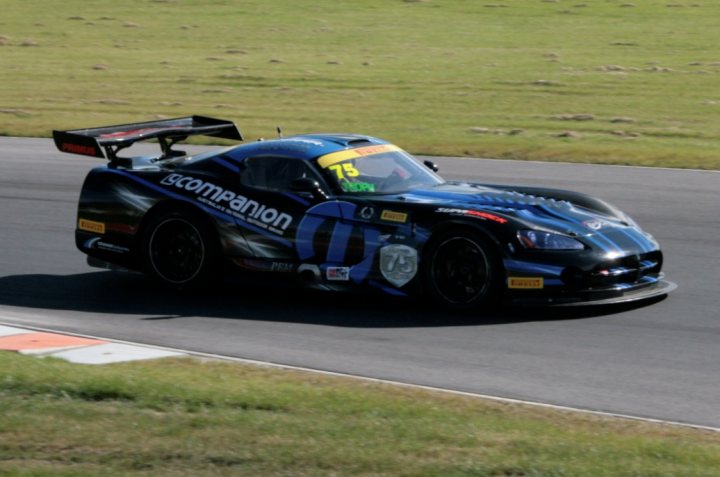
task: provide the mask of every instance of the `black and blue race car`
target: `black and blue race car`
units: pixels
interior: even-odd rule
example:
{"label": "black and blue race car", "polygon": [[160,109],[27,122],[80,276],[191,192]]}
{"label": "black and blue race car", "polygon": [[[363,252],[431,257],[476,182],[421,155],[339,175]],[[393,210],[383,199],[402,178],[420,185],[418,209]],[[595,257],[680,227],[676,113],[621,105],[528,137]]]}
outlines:
{"label": "black and blue race car", "polygon": [[[676,286],[663,280],[663,255],[657,242],[624,213],[603,200],[578,193],[547,188],[481,184],[442,180],[432,162],[421,163],[397,146],[376,138],[353,134],[308,134],[253,142],[190,156],[172,146],[195,134],[242,141],[234,122],[194,115],[182,118],[68,131],[53,131],[58,150],[108,159],[108,163],[89,172],[80,195],[75,242],[91,264],[142,271],[161,283],[178,289],[204,286],[226,273],[281,280],[298,278],[308,284],[328,290],[365,289],[398,296],[422,296],[452,308],[478,308],[500,302],[559,304],[624,302],[664,295]],[[138,141],[157,140],[162,151],[154,156],[120,157],[120,152]]]}

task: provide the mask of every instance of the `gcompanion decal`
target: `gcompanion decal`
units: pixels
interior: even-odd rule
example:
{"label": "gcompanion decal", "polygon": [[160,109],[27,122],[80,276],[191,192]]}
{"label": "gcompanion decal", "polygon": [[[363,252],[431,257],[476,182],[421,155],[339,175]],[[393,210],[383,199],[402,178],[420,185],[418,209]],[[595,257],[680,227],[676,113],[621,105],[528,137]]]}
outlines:
{"label": "gcompanion decal", "polygon": [[544,289],[544,279],[541,277],[508,277],[508,288],[513,289]]}
{"label": "gcompanion decal", "polygon": [[93,221],[85,219],[80,218],[78,222],[78,228],[81,230],[101,234],[105,234],[105,223]]}
{"label": "gcompanion decal", "polygon": [[248,223],[259,226],[282,236],[292,222],[292,216],[231,191],[206,181],[177,173],[173,173],[162,179],[161,184],[178,188],[195,194],[198,201],[215,209],[233,216]]}
{"label": "gcompanion decal", "polygon": [[408,213],[399,212],[388,210],[383,210],[380,217],[383,220],[392,222],[403,223],[407,222],[408,217]]}

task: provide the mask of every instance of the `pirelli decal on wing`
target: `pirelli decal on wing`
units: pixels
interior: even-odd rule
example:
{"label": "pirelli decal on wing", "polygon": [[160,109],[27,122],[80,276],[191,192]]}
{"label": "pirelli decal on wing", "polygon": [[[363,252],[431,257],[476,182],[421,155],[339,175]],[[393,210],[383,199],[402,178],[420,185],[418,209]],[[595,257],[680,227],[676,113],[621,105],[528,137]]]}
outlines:
{"label": "pirelli decal on wing", "polygon": [[173,173],[162,179],[161,184],[194,193],[196,198],[199,202],[251,224],[258,226],[280,235],[284,234],[292,222],[292,216],[231,191],[206,181],[177,173]]}

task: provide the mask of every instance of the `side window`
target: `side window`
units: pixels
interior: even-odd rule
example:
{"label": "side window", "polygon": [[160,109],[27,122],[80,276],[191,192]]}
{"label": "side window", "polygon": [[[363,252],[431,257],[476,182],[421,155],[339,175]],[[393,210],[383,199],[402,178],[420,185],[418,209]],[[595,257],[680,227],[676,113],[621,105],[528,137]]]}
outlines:
{"label": "side window", "polygon": [[293,180],[304,177],[312,177],[321,182],[320,178],[315,172],[306,162],[302,160],[278,157],[255,157],[247,159],[244,163],[245,166],[241,175],[240,181],[242,185],[250,187],[280,191],[288,191]]}

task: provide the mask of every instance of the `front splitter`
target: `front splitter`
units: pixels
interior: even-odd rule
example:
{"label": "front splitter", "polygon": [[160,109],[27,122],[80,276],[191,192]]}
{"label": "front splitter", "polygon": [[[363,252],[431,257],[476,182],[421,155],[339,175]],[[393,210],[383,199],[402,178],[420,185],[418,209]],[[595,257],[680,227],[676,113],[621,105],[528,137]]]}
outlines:
{"label": "front splitter", "polygon": [[596,306],[620,304],[628,303],[656,298],[664,296],[678,288],[677,284],[665,280],[661,280],[651,286],[645,287],[640,289],[625,291],[621,291],[615,296],[595,299],[591,297],[571,296],[520,298],[513,300],[513,305],[528,306],[547,306],[560,307],[583,306]]}

